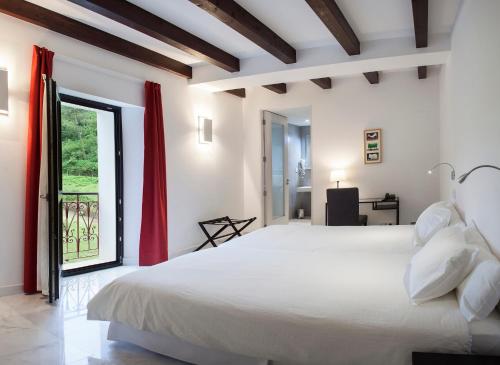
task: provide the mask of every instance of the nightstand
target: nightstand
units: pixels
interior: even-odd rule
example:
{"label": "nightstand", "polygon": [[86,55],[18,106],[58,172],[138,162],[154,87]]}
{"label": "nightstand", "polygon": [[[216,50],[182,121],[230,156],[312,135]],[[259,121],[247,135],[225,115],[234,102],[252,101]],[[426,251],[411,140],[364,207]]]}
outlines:
{"label": "nightstand", "polygon": [[500,357],[494,356],[472,355],[443,354],[436,353],[412,352],[412,364],[415,365],[480,365],[496,365],[500,364]]}

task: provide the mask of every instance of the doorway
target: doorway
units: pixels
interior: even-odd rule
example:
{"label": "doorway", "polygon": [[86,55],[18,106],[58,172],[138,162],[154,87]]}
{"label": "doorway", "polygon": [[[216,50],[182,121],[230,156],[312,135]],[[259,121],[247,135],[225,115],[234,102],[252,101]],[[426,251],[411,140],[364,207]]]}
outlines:
{"label": "doorway", "polygon": [[62,276],[74,275],[121,265],[123,260],[123,170],[121,108],[116,106],[102,103],[69,95],[61,94],[60,135],[59,144],[62,188],[61,192],[62,202],[60,224],[61,230],[60,257]]}
{"label": "doorway", "polygon": [[311,207],[312,187],[311,180],[312,170],[311,147],[311,107],[305,107],[275,111],[277,112],[263,111],[263,153],[264,175],[264,221],[266,225],[279,224],[311,224],[312,211]]}

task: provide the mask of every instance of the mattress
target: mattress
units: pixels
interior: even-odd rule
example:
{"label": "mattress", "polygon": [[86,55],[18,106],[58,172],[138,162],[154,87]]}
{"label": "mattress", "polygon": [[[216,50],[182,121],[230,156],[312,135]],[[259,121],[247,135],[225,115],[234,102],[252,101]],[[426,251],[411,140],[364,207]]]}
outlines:
{"label": "mattress", "polygon": [[[161,335],[150,332],[141,331],[116,322],[111,322],[108,331],[108,340],[128,342],[154,352],[193,364],[212,365],[267,365],[272,363],[264,359],[258,359],[242,355],[234,354],[212,349],[205,348],[182,340],[172,335]],[[272,365],[281,365],[274,362]]]}
{"label": "mattress", "polygon": [[[274,365],[283,365],[278,362],[244,356],[201,347],[182,340],[174,336],[168,335],[160,335],[150,332],[140,331],[116,322],[112,322],[109,327],[108,340],[123,341],[137,345],[154,352],[190,363],[194,364],[213,365],[268,365],[272,363]],[[469,327],[472,340],[472,353],[487,355],[500,356],[500,313],[495,311],[487,319],[470,323]]]}
{"label": "mattress", "polygon": [[477,354],[494,355],[500,356],[500,314],[496,309],[489,317],[484,320],[477,321],[473,321],[469,324],[472,341],[472,352]]}
{"label": "mattress", "polygon": [[165,263],[121,277],[103,288],[88,304],[88,319],[117,322],[130,328],[158,335],[170,336],[202,348],[259,359],[270,360],[280,364],[411,364],[411,351],[450,352],[470,352],[471,340],[467,323],[459,311],[454,293],[418,306],[411,305],[403,286],[403,274],[410,259],[413,235],[411,227],[314,227],[284,226],[266,228],[246,235],[220,247],[182,256]]}

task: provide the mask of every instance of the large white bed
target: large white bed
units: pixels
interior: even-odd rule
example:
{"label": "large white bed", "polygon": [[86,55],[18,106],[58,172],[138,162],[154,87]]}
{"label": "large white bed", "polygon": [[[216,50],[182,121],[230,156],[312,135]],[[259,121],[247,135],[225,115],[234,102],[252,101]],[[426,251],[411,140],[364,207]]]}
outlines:
{"label": "large white bed", "polygon": [[411,351],[448,352],[469,353],[475,345],[482,351],[493,351],[496,343],[500,343],[500,325],[498,315],[483,325],[475,325],[478,343],[474,344],[471,328],[460,313],[454,292],[418,306],[410,304],[403,283],[404,272],[413,252],[413,226],[334,227],[289,225],[263,228],[218,247],[182,256],[165,263],[121,277],[102,289],[88,305],[88,319],[112,322],[108,338],[131,342],[160,353],[197,364],[374,364],[411,364]]}

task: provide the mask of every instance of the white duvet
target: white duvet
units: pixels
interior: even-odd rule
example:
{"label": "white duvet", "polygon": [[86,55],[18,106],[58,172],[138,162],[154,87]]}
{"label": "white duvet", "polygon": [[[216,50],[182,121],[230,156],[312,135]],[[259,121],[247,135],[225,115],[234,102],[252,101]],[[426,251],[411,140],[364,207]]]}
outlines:
{"label": "white duvet", "polygon": [[217,248],[185,255],[162,264],[121,277],[103,288],[88,305],[88,319],[116,321],[136,329],[174,336],[200,346],[288,364],[411,364],[411,351],[469,352],[471,343],[467,323],[460,314],[454,293],[418,306],[410,304],[403,285],[403,274],[411,255],[413,228],[408,226],[370,227],[273,226],[253,232]]}

